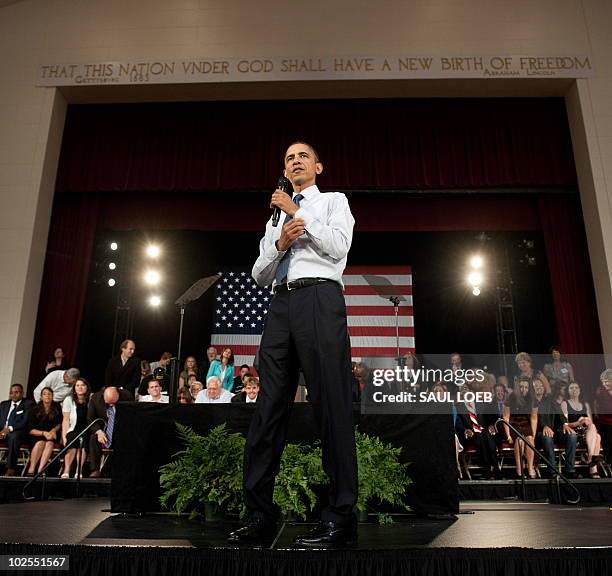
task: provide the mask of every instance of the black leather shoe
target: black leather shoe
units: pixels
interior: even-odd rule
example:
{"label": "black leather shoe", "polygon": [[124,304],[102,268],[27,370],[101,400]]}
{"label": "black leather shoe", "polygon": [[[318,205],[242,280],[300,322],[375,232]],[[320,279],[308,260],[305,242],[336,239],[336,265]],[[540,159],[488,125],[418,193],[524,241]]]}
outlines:
{"label": "black leather shoe", "polygon": [[327,522],[321,522],[305,535],[299,536],[295,539],[295,544],[299,546],[313,547],[347,545],[357,542],[357,529],[354,523],[343,525],[329,521]]}
{"label": "black leather shoe", "polygon": [[228,537],[228,542],[235,544],[264,544],[273,540],[277,533],[277,528],[276,523],[267,523],[255,520],[251,520],[244,526],[230,533]]}

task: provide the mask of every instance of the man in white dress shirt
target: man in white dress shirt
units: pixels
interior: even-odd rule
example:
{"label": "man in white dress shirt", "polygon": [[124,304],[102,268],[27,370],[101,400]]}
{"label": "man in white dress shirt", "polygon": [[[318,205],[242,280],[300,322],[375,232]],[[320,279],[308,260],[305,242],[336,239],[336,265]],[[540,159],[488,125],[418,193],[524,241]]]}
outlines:
{"label": "man in white dress shirt", "polygon": [[222,387],[220,379],[216,376],[211,376],[207,381],[207,388],[199,392],[194,403],[230,403],[232,398],[234,395]]}
{"label": "man in white dress shirt", "polygon": [[169,399],[167,395],[162,395],[162,389],[159,380],[153,379],[148,382],[147,390],[149,394],[144,395],[139,398],[139,402],[148,402],[165,403],[169,403]]}
{"label": "man in white dress shirt", "polygon": [[275,227],[269,219],[252,274],[259,286],[272,286],[274,294],[268,313],[259,351],[259,371],[261,387],[245,448],[244,484],[245,503],[249,513],[249,523],[231,534],[229,540],[236,543],[250,543],[264,540],[274,534],[278,512],[273,503],[274,484],[286,438],[291,409],[298,383],[298,371],[302,368],[309,391],[309,397],[321,433],[324,468],[330,479],[329,506],[322,514],[321,522],[309,533],[296,539],[297,545],[310,546],[345,544],[356,538],[356,520],[353,509],[357,499],[357,470],[353,424],[350,352],[342,278],[352,240],[354,221],[346,196],[340,193],[321,193],[314,182],[324,167],[312,145],[297,141],[288,147],[284,159],[284,175],[291,181],[294,191],[293,197],[278,189],[272,194],[271,205],[280,208],[282,225]]}
{"label": "man in white dress shirt", "polygon": [[35,402],[39,403],[42,390],[46,387],[50,387],[53,391],[53,401],[61,403],[69,395],[72,393],[73,387],[80,376],[80,371],[76,368],[71,368],[65,371],[57,370],[49,373],[34,390],[33,394]]}

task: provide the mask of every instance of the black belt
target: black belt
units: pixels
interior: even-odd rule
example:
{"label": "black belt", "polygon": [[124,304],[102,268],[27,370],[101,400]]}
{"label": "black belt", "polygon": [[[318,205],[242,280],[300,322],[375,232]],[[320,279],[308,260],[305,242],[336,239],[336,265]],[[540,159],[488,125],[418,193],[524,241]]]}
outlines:
{"label": "black belt", "polygon": [[315,285],[334,281],[329,279],[323,278],[299,278],[301,279],[294,280],[284,284],[276,285],[274,289],[275,293],[281,292],[290,291],[297,289]]}

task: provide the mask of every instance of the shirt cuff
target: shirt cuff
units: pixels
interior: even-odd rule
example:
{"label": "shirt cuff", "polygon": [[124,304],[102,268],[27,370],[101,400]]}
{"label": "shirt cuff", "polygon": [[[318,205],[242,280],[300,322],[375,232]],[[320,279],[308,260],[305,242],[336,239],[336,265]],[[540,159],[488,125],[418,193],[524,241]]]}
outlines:
{"label": "shirt cuff", "polygon": [[276,241],[266,248],[265,255],[270,261],[281,260],[284,255],[287,251],[279,251],[276,247]]}

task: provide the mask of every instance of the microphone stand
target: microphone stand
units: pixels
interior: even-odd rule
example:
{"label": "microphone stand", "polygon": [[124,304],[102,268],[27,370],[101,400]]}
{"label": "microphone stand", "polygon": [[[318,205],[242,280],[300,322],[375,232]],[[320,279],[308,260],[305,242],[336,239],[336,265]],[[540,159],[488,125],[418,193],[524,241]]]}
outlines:
{"label": "microphone stand", "polygon": [[404,367],[406,359],[400,354],[400,347],[399,324],[399,309],[400,301],[399,297],[395,296],[390,296],[389,300],[394,306],[395,323],[396,333],[396,352],[397,354],[396,359],[398,367]]}
{"label": "microphone stand", "polygon": [[[542,459],[549,469],[555,473],[557,480],[557,489],[558,487],[559,478],[565,482],[576,495],[576,500],[567,499],[567,503],[572,504],[578,504],[581,499],[580,493],[571,481],[563,475],[559,469],[545,457],[543,453],[536,448],[528,439],[510,423],[502,418],[498,418],[493,426],[497,429],[498,424],[501,423],[514,431],[517,436]],[[521,474],[522,500],[525,501],[525,481],[524,474]],[[559,500],[561,500],[560,490],[558,488]],[[523,466],[522,467],[524,472],[524,462],[522,462]]]}

